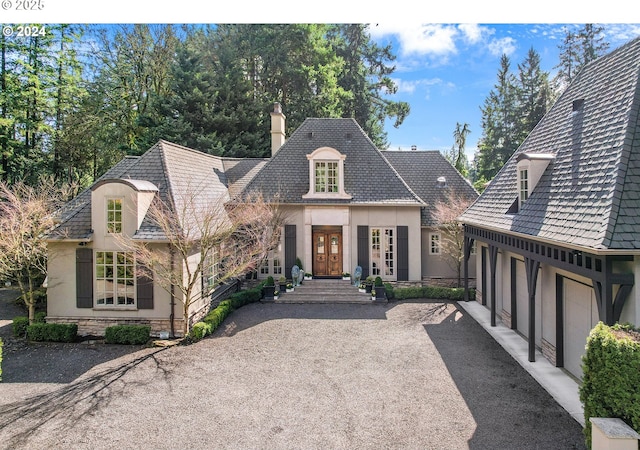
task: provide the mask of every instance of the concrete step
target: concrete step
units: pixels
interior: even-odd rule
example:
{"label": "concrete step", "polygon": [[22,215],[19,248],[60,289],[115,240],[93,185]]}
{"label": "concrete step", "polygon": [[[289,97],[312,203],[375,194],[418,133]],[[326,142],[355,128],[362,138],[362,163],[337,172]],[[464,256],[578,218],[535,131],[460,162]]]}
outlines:
{"label": "concrete step", "polygon": [[[304,281],[302,285],[295,287],[294,292],[286,293],[281,293],[279,298],[275,303],[354,303],[362,304],[373,303],[370,294],[359,292],[357,287],[352,285],[350,281],[338,279],[314,279]],[[386,299],[376,300],[376,303],[382,302],[387,303]]]}

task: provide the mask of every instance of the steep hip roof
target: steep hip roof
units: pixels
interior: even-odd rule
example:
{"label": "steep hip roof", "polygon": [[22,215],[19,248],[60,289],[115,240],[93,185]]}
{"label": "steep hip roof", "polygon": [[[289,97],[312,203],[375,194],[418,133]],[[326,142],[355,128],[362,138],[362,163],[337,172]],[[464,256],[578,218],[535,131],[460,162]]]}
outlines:
{"label": "steep hip roof", "polygon": [[[383,155],[398,173],[425,204],[421,212],[421,222],[423,226],[436,226],[437,224],[432,215],[436,204],[440,202],[447,202],[447,192],[451,191],[470,202],[478,198],[478,193],[473,187],[446,159],[439,151],[382,151]],[[446,184],[442,185],[438,182],[443,176]]]}
{"label": "steep hip roof", "polygon": [[[126,157],[97,180],[92,187],[84,191],[75,199],[66,204],[58,213],[59,223],[49,237],[53,240],[89,240],[92,234],[91,225],[91,189],[107,180],[119,179],[145,181],[158,187],[158,195],[164,202],[175,207],[177,212],[182,211],[185,202],[192,199],[200,203],[213,200],[229,201],[229,190],[234,186],[227,178],[224,165],[224,158],[211,155],[161,140],[139,157]],[[165,238],[160,230],[146,217],[134,238],[149,240],[161,240]],[[243,180],[252,171],[251,166],[259,164],[261,160],[246,160],[242,169],[235,170],[233,179]],[[230,166],[235,166],[231,161]]]}
{"label": "steep hip roof", "polygon": [[[572,83],[499,172],[476,202],[461,216],[461,220],[468,224],[527,235],[571,245],[599,250],[614,249],[640,249],[640,37],[585,66]],[[523,152],[555,155],[519,212],[514,214],[507,213],[517,196],[516,158]]]}
{"label": "steep hip roof", "polygon": [[[249,193],[253,191],[261,192],[266,199],[277,199],[280,203],[297,204],[358,204],[362,205],[381,204],[420,206],[423,202],[406,184],[368,137],[354,119],[342,118],[308,118],[303,123],[245,187],[243,193]],[[309,191],[309,162],[306,156],[321,147],[330,147],[347,156],[344,162],[344,189],[351,199],[302,199]]]}

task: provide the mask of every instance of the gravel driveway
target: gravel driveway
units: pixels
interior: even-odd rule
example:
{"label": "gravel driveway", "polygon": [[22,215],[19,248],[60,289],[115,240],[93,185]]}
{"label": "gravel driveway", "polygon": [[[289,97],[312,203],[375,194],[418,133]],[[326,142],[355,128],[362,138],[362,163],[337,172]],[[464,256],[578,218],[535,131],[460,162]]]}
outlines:
{"label": "gravel driveway", "polygon": [[214,335],[193,345],[159,349],[108,345],[23,343],[23,350],[5,352],[4,380],[0,385],[0,448],[149,449],[209,448],[260,449],[563,449],[584,448],[581,428],[475,321],[453,303],[423,301],[368,305],[334,305],[250,304],[233,313]]}

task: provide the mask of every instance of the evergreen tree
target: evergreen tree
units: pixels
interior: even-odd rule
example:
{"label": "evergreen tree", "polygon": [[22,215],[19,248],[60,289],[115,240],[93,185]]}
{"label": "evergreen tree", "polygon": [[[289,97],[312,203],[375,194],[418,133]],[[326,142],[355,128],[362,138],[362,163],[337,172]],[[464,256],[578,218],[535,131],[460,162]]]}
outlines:
{"label": "evergreen tree", "polygon": [[567,87],[579,72],[584,65],[594,60],[603,55],[608,51],[609,45],[604,39],[602,35],[604,27],[596,27],[592,24],[585,24],[578,32],[574,32],[567,28],[565,30],[565,36],[563,42],[558,47],[560,51],[559,56],[559,63],[553,68],[558,70],[554,83],[556,91],[560,94]]}
{"label": "evergreen tree", "polygon": [[531,47],[526,58],[522,63],[518,65],[519,75],[517,79],[519,97],[518,102],[520,111],[519,114],[520,119],[517,142],[521,143],[548,111],[553,103],[553,95],[550,86],[548,73],[543,71],[540,66],[540,55]]}
{"label": "evergreen tree", "polygon": [[504,54],[500,62],[500,68],[497,75],[498,81],[481,107],[483,134],[479,144],[479,155],[477,176],[487,180],[491,180],[517,148],[519,144],[519,124],[518,91],[515,77],[510,71],[510,59]]}
{"label": "evergreen tree", "polygon": [[394,126],[399,127],[410,112],[409,103],[391,100],[386,96],[397,93],[397,86],[389,76],[395,71],[395,66],[388,65],[396,59],[390,44],[383,48],[372,42],[367,31],[368,25],[358,24],[342,24],[332,27],[329,38],[335,48],[336,53],[344,60],[345,64],[339,79],[339,85],[350,95],[343,106],[342,117],[351,117],[355,119],[379,148],[386,148],[388,144],[384,130],[385,121],[389,118],[395,118]]}

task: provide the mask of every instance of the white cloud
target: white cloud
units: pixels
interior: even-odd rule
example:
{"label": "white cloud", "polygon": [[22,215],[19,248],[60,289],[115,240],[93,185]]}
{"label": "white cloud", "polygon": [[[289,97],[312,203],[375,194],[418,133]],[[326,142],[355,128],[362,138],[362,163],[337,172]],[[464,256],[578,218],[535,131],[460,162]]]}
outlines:
{"label": "white cloud", "polygon": [[484,39],[485,35],[494,33],[493,31],[486,27],[475,24],[461,24],[457,27],[462,33],[464,39],[471,44],[476,44],[480,42]]}
{"label": "white cloud", "polygon": [[489,52],[495,56],[500,56],[504,54],[508,56],[512,54],[516,49],[516,42],[513,38],[509,37],[503,37],[505,38],[491,40],[488,45]]}
{"label": "white cloud", "polygon": [[432,24],[416,24],[412,23],[392,24],[384,24],[374,24],[369,27],[372,38],[376,39],[386,35],[394,35],[399,41],[401,54],[405,56],[415,54],[419,55],[438,56],[444,56],[456,53],[455,39],[458,33],[457,29],[454,25]]}

